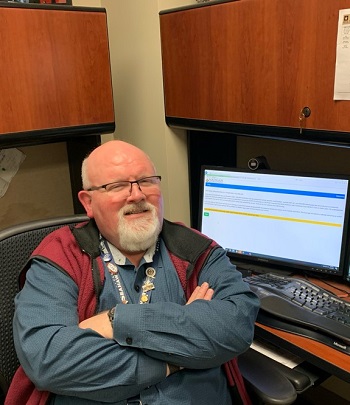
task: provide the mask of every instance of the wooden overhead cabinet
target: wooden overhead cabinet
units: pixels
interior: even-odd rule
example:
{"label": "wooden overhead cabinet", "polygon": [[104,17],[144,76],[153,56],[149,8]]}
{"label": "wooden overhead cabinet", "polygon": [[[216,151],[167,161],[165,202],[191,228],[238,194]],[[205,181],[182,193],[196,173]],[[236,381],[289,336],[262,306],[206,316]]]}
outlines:
{"label": "wooden overhead cabinet", "polygon": [[106,12],[104,8],[96,8],[33,4],[7,3],[0,3],[0,147],[19,146],[61,141],[83,135],[88,136],[114,132],[115,125]]}
{"label": "wooden overhead cabinet", "polygon": [[[164,11],[160,13],[160,20],[166,117],[169,124],[181,123],[188,127],[213,128],[228,130],[236,128],[226,124],[238,124],[264,126],[294,129],[292,137],[300,137],[300,124],[304,131],[301,136],[313,136],[307,130],[321,131],[324,136],[344,141],[350,137],[350,101],[333,101],[339,9],[350,8],[350,0],[241,0],[208,3],[204,5]],[[302,111],[310,113],[308,117],[303,118]]]}

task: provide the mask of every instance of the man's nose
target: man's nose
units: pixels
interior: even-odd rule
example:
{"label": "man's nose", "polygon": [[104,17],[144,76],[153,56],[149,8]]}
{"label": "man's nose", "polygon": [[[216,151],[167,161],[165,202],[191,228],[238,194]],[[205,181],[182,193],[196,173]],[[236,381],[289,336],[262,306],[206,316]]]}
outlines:
{"label": "man's nose", "polygon": [[141,199],[145,198],[145,196],[140,186],[137,182],[134,182],[130,184],[130,193],[128,198],[135,199]]}

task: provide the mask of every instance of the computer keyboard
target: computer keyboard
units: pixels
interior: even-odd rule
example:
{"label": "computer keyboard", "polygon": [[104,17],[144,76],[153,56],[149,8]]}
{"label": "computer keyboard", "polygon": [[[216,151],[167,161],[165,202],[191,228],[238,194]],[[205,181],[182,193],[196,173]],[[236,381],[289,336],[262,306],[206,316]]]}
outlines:
{"label": "computer keyboard", "polygon": [[261,300],[261,305],[257,320],[262,324],[310,338],[319,341],[345,353],[350,354],[350,303],[340,299],[329,292],[304,279],[282,276],[269,273],[246,277],[244,279]]}

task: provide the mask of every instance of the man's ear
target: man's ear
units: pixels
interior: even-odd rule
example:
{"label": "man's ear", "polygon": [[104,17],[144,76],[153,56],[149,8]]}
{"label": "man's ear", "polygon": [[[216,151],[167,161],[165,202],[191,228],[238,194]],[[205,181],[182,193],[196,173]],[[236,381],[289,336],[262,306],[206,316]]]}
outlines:
{"label": "man's ear", "polygon": [[91,204],[91,197],[90,192],[84,190],[80,190],[78,193],[78,197],[85,210],[87,215],[89,218],[93,218],[93,216]]}

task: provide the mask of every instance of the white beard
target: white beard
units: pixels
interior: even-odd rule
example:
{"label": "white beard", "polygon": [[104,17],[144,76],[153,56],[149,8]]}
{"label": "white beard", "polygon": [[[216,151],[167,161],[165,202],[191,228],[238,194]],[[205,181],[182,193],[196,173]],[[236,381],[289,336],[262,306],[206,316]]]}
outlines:
{"label": "white beard", "polygon": [[[151,246],[156,243],[159,234],[161,230],[161,225],[155,207],[152,205],[144,202],[139,204],[134,204],[124,207],[119,213],[119,222],[117,232],[118,230],[120,248],[125,251],[130,252],[138,252],[147,250]],[[145,209],[149,210],[152,215],[150,219],[141,218],[128,222],[125,219],[125,214],[127,213],[144,211]]]}

